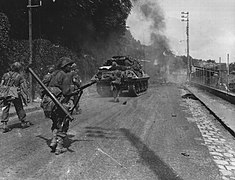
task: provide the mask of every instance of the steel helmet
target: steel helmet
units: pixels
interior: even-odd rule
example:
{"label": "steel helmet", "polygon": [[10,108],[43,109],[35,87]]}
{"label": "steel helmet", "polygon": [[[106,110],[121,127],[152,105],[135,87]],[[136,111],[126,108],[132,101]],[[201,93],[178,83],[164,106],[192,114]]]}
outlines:
{"label": "steel helmet", "polygon": [[78,68],[76,63],[73,63],[71,67],[72,67],[73,70],[76,70]]}
{"label": "steel helmet", "polygon": [[67,57],[64,57],[60,58],[60,64],[61,62],[60,67],[63,68],[68,65],[71,64],[75,63],[74,62],[74,61]]}
{"label": "steel helmet", "polygon": [[21,63],[17,62],[16,62],[11,65],[11,69],[12,71],[16,71],[16,72],[20,70],[22,67]]}
{"label": "steel helmet", "polygon": [[112,63],[112,67],[113,65],[114,67],[118,66],[118,65],[114,60]]}
{"label": "steel helmet", "polygon": [[54,66],[50,66],[48,70],[49,73],[51,73],[55,70]]}

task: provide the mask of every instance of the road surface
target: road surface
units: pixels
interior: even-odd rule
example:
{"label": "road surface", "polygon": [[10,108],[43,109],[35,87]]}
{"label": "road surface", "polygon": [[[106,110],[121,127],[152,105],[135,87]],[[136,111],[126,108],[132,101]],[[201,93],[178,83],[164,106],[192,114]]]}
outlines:
{"label": "road surface", "polygon": [[187,98],[187,92],[183,86],[175,84],[166,84],[164,85],[154,85],[150,87],[146,93],[138,97],[121,97],[119,103],[115,103],[112,98],[102,98],[95,92],[95,88],[91,87],[87,90],[81,100],[82,114],[75,116],[77,120],[71,123],[65,145],[68,150],[66,153],[58,156],[50,152],[49,146],[51,135],[50,127],[51,123],[50,119],[45,119],[42,111],[33,112],[28,114],[27,117],[34,125],[26,129],[20,129],[17,118],[9,120],[13,131],[0,135],[0,179],[26,179],[31,180],[64,179],[75,180],[79,179],[84,180],[109,180],[113,179],[130,180],[217,180],[235,177],[233,170],[233,162],[235,164],[235,145],[233,138],[198,101],[192,98]]}

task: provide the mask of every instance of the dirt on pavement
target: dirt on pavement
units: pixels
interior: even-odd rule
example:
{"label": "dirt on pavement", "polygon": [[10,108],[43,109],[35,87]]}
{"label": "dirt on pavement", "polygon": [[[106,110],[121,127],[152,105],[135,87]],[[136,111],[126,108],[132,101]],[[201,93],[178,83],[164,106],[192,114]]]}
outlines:
{"label": "dirt on pavement", "polygon": [[180,179],[201,180],[208,179],[215,180],[220,179],[218,168],[212,159],[207,148],[203,143],[200,132],[197,127],[196,123],[188,120],[191,116],[190,111],[185,101],[182,97],[185,92],[183,86],[175,84],[166,84],[164,85],[152,85],[145,94],[138,97],[121,97],[119,103],[115,103],[111,97],[104,98],[99,96],[96,92],[94,86],[89,88],[84,94],[81,100],[82,114],[75,116],[76,120],[71,123],[65,145],[68,150],[66,153],[58,156],[50,152],[49,146],[51,135],[50,127],[51,123],[50,119],[45,119],[42,111],[29,113],[27,117],[34,125],[26,129],[20,129],[17,119],[10,120],[13,128],[11,132],[0,134],[0,179],[46,179],[94,180],[99,179],[105,180],[114,179],[141,180],[163,180]]}

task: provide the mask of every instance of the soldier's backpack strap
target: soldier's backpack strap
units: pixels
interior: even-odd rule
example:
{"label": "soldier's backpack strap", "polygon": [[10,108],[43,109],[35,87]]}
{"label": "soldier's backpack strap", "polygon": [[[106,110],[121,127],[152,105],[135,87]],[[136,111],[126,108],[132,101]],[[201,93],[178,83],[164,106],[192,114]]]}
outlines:
{"label": "soldier's backpack strap", "polygon": [[7,81],[5,85],[6,86],[14,86],[15,81],[13,77],[13,75],[16,73],[12,72],[14,73],[9,72],[7,73],[8,75]]}
{"label": "soldier's backpack strap", "polygon": [[9,78],[8,76],[6,84],[2,85],[0,88],[0,99],[5,99],[12,100],[19,97],[18,93],[18,89],[14,84],[15,81],[13,77],[14,73],[11,74],[9,71]]}
{"label": "soldier's backpack strap", "polygon": [[16,87],[16,84],[15,83],[20,76],[20,74],[15,72],[11,73],[9,72],[8,86],[15,87]]}

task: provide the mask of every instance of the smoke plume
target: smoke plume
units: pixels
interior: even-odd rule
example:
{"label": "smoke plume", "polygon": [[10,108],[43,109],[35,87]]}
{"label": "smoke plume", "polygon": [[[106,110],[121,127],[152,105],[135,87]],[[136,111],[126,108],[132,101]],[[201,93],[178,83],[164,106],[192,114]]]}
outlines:
{"label": "smoke plume", "polygon": [[[158,4],[157,0],[137,0],[133,1],[133,7],[131,15],[128,17],[127,22],[128,26],[130,26],[130,30],[135,38],[139,40],[144,44],[148,45],[155,44],[157,43],[159,39],[163,39],[165,27],[164,14],[161,8]],[[167,45],[166,41],[164,45]]]}
{"label": "smoke plume", "polygon": [[161,80],[165,82],[171,81],[172,73],[176,68],[174,67],[179,66],[179,59],[176,58],[170,49],[168,38],[165,35],[165,27],[166,29],[164,13],[162,9],[159,5],[157,0],[133,0],[133,8],[131,13],[127,20],[127,24],[130,28],[130,30],[134,38],[138,40],[143,44],[146,45],[145,52],[145,58],[151,60],[151,64],[145,64],[145,70],[150,76],[153,82],[156,81]]}

